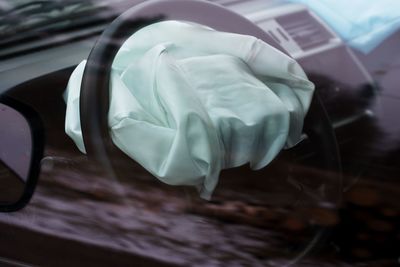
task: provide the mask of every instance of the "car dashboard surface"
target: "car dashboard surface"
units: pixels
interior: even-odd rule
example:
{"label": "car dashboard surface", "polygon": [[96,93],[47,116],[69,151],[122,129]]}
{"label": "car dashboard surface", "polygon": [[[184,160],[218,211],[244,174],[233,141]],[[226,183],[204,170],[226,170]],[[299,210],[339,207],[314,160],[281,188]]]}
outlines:
{"label": "car dashboard surface", "polygon": [[[299,61],[315,84],[334,126],[343,165],[343,207],[337,211],[328,204],[308,205],[318,196],[314,194],[321,185],[319,180],[326,175],[315,169],[315,154],[307,139],[292,151],[284,151],[267,169],[257,172],[249,172],[248,166],[225,171],[212,202],[201,201],[194,190],[186,187],[172,187],[161,183],[133,161],[127,166],[128,159],[121,152],[119,171],[127,176],[110,179],[100,169],[75,147],[64,131],[65,104],[63,94],[74,67],[88,56],[98,34],[60,44],[45,46],[2,59],[0,63],[0,90],[32,106],[42,116],[46,133],[46,145],[39,184],[31,202],[22,212],[0,215],[1,234],[0,257],[28,264],[43,266],[128,266],[133,264],[147,266],[245,266],[283,266],[296,262],[293,266],[396,266],[399,255],[397,249],[400,242],[400,208],[398,203],[400,164],[400,128],[395,114],[400,111],[400,95],[397,83],[400,72],[400,56],[394,57],[400,37],[397,33],[386,42],[381,50],[368,55],[363,55],[351,50],[315,16],[299,5],[281,6],[278,1],[256,1],[221,0],[215,1],[249,18],[278,40],[285,50]],[[290,23],[292,19],[308,23],[320,33],[319,43],[284,37],[298,27]],[[127,3],[122,1],[116,7],[117,13],[127,7]],[[315,239],[322,231],[328,242]],[[309,248],[316,244],[319,246],[309,254]],[[305,259],[298,257],[303,253],[307,253]]]}

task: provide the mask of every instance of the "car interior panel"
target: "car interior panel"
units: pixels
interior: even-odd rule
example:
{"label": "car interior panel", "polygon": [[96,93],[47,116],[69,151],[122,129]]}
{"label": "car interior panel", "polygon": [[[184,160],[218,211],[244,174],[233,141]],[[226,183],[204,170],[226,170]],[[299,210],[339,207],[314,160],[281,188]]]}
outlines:
{"label": "car interior panel", "polygon": [[[0,210],[11,213],[0,213],[0,266],[304,266],[381,267],[398,266],[400,258],[400,121],[398,117],[400,110],[400,30],[394,33],[368,54],[353,48],[320,17],[306,5],[280,0],[139,0],[125,0],[17,1],[23,6],[10,8],[10,4],[0,0],[0,118],[3,125],[10,124],[0,131]],[[250,170],[249,164],[222,171],[211,200],[201,199],[195,187],[183,185],[172,186],[159,181],[151,173],[114,146],[107,127],[111,63],[124,38],[154,21],[175,19],[194,22],[207,21],[217,29],[255,36],[298,62],[315,86],[314,98],[306,118],[301,142],[289,149],[283,149],[269,165],[257,171]],[[81,121],[87,154],[82,153],[66,133],[66,105],[65,92],[72,73],[81,60],[87,59],[97,63],[82,83],[102,84],[85,90],[91,93],[80,103]],[[11,155],[28,153],[17,146],[25,143],[31,150],[25,161],[14,163]],[[5,119],[10,117],[7,105],[20,115],[21,125],[13,124]],[[8,142],[16,136],[12,129],[25,129],[26,141]],[[19,13],[32,12],[32,18],[20,21]],[[17,204],[1,207],[17,197]],[[111,31],[118,39],[105,38]],[[45,16],[49,22],[35,24]],[[19,167],[13,167],[25,163],[22,176]],[[131,24],[124,24],[123,19],[130,20]],[[16,30],[9,30],[14,22]],[[127,14],[136,14],[131,19]]]}

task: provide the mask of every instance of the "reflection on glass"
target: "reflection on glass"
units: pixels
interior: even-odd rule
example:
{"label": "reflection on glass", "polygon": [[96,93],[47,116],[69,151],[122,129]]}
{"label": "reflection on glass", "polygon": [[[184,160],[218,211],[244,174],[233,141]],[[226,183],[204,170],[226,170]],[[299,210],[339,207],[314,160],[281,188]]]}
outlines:
{"label": "reflection on glass", "polygon": [[0,104],[0,188],[0,204],[13,204],[19,200],[24,190],[25,183],[28,178],[30,166],[30,160],[32,151],[32,142],[30,128],[25,118],[17,111],[3,104]]}

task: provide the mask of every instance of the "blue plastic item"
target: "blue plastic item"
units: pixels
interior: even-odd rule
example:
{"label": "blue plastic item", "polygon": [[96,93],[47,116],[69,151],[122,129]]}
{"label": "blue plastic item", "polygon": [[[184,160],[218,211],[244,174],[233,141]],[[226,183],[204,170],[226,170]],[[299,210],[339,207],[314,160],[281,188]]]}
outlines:
{"label": "blue plastic item", "polygon": [[400,27],[400,0],[350,0],[288,0],[291,2],[301,3],[306,5],[318,15],[350,46],[366,54],[370,52],[392,34],[396,32]]}

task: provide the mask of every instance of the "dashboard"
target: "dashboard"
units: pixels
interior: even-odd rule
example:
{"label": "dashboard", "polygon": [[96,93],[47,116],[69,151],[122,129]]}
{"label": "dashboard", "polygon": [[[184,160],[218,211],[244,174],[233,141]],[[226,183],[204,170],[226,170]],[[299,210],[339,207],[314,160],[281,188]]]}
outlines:
{"label": "dashboard", "polygon": [[[291,249],[299,251],[305,237],[300,230],[309,229],[287,210],[265,208],[263,203],[272,203],[283,196],[294,203],[294,191],[286,192],[281,189],[286,185],[307,193],[307,188],[289,179],[282,186],[267,175],[264,182],[240,169],[227,172],[222,186],[227,186],[231,191],[218,193],[216,201],[206,204],[193,201],[189,192],[185,191],[186,204],[181,202],[172,189],[148,182],[148,174],[136,170],[120,168],[127,173],[135,172],[139,181],[135,188],[122,188],[126,181],[108,181],[101,179],[96,166],[89,164],[64,133],[65,104],[62,96],[69,77],[75,66],[88,56],[99,35],[113,18],[127,8],[142,1],[128,1],[114,0],[107,21],[71,32],[55,34],[29,44],[23,44],[0,51],[0,93],[6,92],[31,105],[43,116],[47,136],[45,156],[42,162],[41,184],[31,206],[19,214],[0,216],[5,241],[0,241],[1,263],[19,266],[18,260],[38,265],[56,266],[70,266],[74,264],[128,264],[135,261],[147,266],[185,266],[196,261],[200,267],[231,261],[232,265],[244,263],[280,266]],[[400,73],[399,32],[367,56],[351,49],[317,16],[304,6],[275,0],[212,0],[255,22],[290,55],[298,61],[315,84],[334,127],[340,150],[343,167],[345,208],[337,214],[327,207],[313,209],[306,213],[314,224],[328,228],[334,237],[318,256],[312,257],[301,266],[389,266],[393,263],[397,264],[399,237],[399,209],[398,205],[400,162],[400,129],[397,114],[400,110],[400,91],[397,84]],[[42,253],[22,255],[5,247],[19,248],[23,245],[16,238],[21,232],[26,238],[23,243],[33,251],[36,247],[51,251],[55,255],[46,257]],[[307,145],[298,149],[303,161],[312,161]],[[272,221],[284,235],[261,230],[272,226],[264,221]],[[268,170],[273,172],[287,167],[284,156],[283,161],[279,161]],[[261,213],[263,224],[251,218]],[[249,188],[250,196],[239,192],[244,188]],[[272,253],[273,259],[265,259],[265,253]],[[77,174],[81,170],[89,176],[84,177]],[[129,200],[121,200],[121,195],[129,196]],[[305,167],[298,172],[309,173]],[[63,263],[57,258],[69,258]],[[203,238],[211,232],[210,238]]]}

